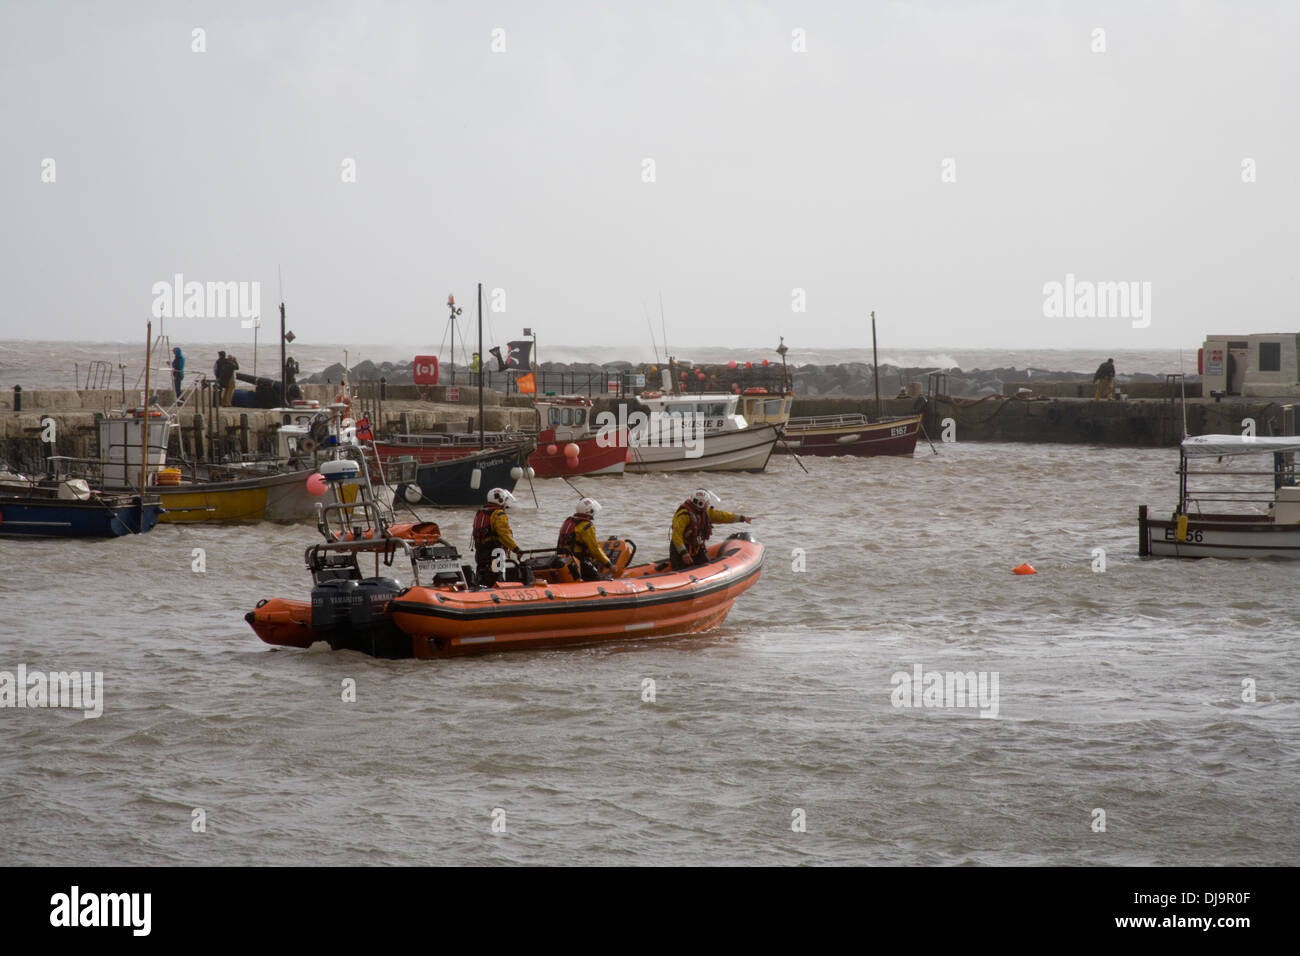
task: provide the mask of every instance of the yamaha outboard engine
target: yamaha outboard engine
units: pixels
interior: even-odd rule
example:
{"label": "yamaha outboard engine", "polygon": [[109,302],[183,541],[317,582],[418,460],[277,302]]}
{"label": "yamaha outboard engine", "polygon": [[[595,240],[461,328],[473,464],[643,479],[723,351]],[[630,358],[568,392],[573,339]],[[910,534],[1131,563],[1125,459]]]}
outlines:
{"label": "yamaha outboard engine", "polygon": [[403,590],[397,579],[389,577],[374,577],[361,580],[351,592],[351,638],[348,646],[380,658],[403,658],[412,656],[411,639],[397,628],[388,612],[388,603]]}
{"label": "yamaha outboard engine", "polygon": [[358,581],[351,579],[321,581],[311,590],[312,629],[335,650],[348,646],[351,628],[352,594],[358,587]]}

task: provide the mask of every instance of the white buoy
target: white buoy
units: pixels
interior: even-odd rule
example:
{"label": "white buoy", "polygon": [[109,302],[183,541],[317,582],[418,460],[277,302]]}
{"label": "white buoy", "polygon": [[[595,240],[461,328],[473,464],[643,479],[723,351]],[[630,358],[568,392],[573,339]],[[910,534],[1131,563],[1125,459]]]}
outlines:
{"label": "white buoy", "polygon": [[471,474],[470,481],[470,489],[478,490],[481,484],[482,472],[480,468],[474,468]]}
{"label": "white buoy", "polygon": [[415,504],[419,502],[423,496],[419,487],[414,484],[407,484],[403,493],[404,498],[410,503]]}
{"label": "white buoy", "polygon": [[533,467],[529,466],[525,469],[527,479],[532,480],[535,476],[535,471]]}
{"label": "white buoy", "polygon": [[524,473],[522,467],[516,466],[511,469],[510,473],[512,480],[518,481],[522,478]]}

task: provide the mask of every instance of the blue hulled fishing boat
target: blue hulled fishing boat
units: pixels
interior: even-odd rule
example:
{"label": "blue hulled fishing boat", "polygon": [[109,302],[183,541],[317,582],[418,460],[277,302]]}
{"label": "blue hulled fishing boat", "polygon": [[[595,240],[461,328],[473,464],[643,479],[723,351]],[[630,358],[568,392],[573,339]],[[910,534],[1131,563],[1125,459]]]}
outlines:
{"label": "blue hulled fishing boat", "polygon": [[115,537],[148,532],[156,525],[163,510],[158,497],[123,494],[106,494],[90,491],[85,481],[76,479],[40,481],[7,474],[0,482],[0,536],[47,537]]}

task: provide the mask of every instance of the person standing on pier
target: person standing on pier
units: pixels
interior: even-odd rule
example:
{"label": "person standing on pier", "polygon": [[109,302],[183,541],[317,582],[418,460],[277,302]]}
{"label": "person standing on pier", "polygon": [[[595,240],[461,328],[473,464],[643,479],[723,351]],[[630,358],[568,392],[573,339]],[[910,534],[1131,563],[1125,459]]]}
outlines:
{"label": "person standing on pier", "polygon": [[232,406],[236,383],[235,372],[239,369],[239,365],[234,355],[226,356],[224,370],[226,376],[219,380],[222,388],[222,406]]}
{"label": "person standing on pier", "polygon": [[173,347],[173,357],[171,363],[171,372],[177,406],[181,404],[182,384],[184,376],[185,362],[185,356],[180,347]]}
{"label": "person standing on pier", "polygon": [[1109,358],[1100,365],[1094,375],[1094,381],[1096,383],[1094,400],[1109,399],[1114,399],[1114,381],[1116,373],[1113,358]]}

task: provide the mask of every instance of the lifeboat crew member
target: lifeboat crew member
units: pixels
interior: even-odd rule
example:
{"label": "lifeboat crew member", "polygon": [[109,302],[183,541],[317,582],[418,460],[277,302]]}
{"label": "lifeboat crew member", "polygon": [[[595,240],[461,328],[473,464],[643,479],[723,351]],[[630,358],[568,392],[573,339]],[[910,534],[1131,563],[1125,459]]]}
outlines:
{"label": "lifeboat crew member", "polygon": [[714,523],[752,522],[753,518],[719,510],[715,507],[721,500],[709,490],[699,489],[676,510],[672,523],[670,554],[671,567],[675,570],[680,570],[687,566],[707,563],[708,559],[705,547]]}
{"label": "lifeboat crew member", "polygon": [[578,561],[581,569],[581,576],[583,581],[607,580],[612,577],[613,564],[599,544],[594,530],[593,519],[602,506],[593,499],[584,496],[578,504],[573,515],[565,520],[560,530],[556,548],[557,554],[574,556]]}
{"label": "lifeboat crew member", "polygon": [[495,488],[488,492],[486,503],[475,515],[472,531],[476,562],[476,581],[481,586],[488,587],[507,578],[503,569],[499,572],[494,571],[493,566],[498,550],[504,553],[513,553],[518,561],[522,558],[522,554],[512,534],[506,510],[516,499],[508,490]]}

